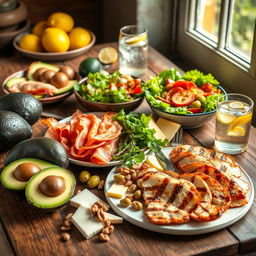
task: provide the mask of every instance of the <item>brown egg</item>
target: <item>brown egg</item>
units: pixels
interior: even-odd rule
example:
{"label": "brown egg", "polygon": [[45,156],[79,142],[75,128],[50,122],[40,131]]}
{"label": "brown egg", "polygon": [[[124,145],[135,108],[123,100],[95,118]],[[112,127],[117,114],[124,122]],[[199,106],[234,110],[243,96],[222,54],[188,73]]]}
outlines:
{"label": "brown egg", "polygon": [[17,180],[22,181],[27,181],[36,173],[40,171],[40,168],[34,164],[30,163],[23,163],[19,165],[18,165],[13,172],[13,175]]}
{"label": "brown egg", "polygon": [[74,77],[75,73],[73,69],[69,66],[61,66],[59,71],[65,73],[68,77],[71,81]]}
{"label": "brown egg", "polygon": [[41,74],[40,79],[40,80],[46,83],[49,83],[51,79],[55,74],[55,73],[57,73],[52,70],[46,70]]}
{"label": "brown egg", "polygon": [[58,176],[51,175],[46,177],[40,182],[39,187],[40,191],[44,194],[51,197],[55,197],[60,195],[64,192],[66,187],[64,179],[62,177]]}
{"label": "brown egg", "polygon": [[51,78],[50,82],[51,84],[58,88],[61,88],[67,85],[69,81],[69,80],[66,74],[62,72],[58,72]]}
{"label": "brown egg", "polygon": [[44,68],[39,68],[34,72],[33,77],[35,80],[40,81],[40,78],[43,72],[44,72],[48,69]]}

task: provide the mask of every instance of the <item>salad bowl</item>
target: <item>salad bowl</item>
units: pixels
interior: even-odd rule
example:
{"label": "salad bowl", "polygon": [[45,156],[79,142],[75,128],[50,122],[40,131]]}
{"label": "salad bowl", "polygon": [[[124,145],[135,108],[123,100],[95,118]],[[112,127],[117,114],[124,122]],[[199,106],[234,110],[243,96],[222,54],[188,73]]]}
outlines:
{"label": "salad bowl", "polygon": [[185,73],[182,77],[176,69],[161,71],[158,75],[147,81],[146,86],[146,100],[152,110],[156,115],[180,124],[186,129],[192,129],[200,127],[215,116],[217,104],[220,96],[226,95],[226,91],[220,86],[218,81],[210,74],[206,75],[197,70],[192,70]]}
{"label": "salad bowl", "polygon": [[[81,95],[81,86],[83,85],[87,86],[88,77],[86,77],[79,81],[78,86],[79,87],[75,87],[75,95],[77,100],[83,108],[84,108],[91,111],[96,111],[103,112],[105,111],[118,112],[122,109],[127,113],[137,108],[142,102],[144,98],[144,94],[142,92],[137,94],[134,98],[129,100],[130,101],[118,102],[100,102],[100,100],[94,101],[86,98]],[[103,101],[106,101],[106,97],[105,100]]]}

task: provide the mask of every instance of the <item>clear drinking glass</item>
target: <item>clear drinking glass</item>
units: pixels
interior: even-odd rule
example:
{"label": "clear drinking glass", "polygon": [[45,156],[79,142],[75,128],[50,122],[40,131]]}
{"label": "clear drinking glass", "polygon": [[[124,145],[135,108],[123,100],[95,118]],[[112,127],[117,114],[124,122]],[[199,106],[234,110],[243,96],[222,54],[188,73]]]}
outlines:
{"label": "clear drinking glass", "polygon": [[144,75],[147,71],[147,67],[148,45],[147,30],[141,26],[133,25],[127,25],[129,26],[122,27],[120,31],[119,38],[119,71],[123,74],[129,74],[133,76],[138,77]]}
{"label": "clear drinking glass", "polygon": [[216,124],[215,145],[216,149],[224,153],[231,154],[238,154],[243,152],[246,150],[248,142],[251,123],[253,108],[254,103],[253,103],[252,99],[244,95],[240,94],[231,93],[226,95],[221,96],[218,103],[216,117]]}

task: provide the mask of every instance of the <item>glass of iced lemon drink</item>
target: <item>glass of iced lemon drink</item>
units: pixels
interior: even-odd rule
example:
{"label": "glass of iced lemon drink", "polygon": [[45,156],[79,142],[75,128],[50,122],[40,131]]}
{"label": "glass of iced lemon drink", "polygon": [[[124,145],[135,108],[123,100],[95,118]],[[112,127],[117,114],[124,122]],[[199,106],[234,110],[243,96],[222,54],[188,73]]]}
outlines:
{"label": "glass of iced lemon drink", "polygon": [[216,122],[215,145],[216,149],[224,153],[231,154],[237,154],[241,153],[245,151],[247,147],[250,129],[252,117],[253,105],[253,101],[248,97],[244,95],[240,94],[231,93],[226,95],[221,96],[218,103],[216,117]]}

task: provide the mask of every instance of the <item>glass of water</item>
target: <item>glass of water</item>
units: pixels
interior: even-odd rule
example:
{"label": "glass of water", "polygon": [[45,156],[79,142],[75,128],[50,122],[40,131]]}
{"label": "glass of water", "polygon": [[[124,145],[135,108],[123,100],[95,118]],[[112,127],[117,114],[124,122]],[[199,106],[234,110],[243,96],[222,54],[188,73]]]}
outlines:
{"label": "glass of water", "polygon": [[216,118],[216,126],[215,145],[216,149],[224,153],[231,154],[238,154],[243,152],[246,150],[248,142],[251,123],[253,108],[254,103],[253,103],[252,99],[244,95],[240,94],[231,93],[220,97],[219,102],[217,107]]}
{"label": "glass of water", "polygon": [[123,74],[129,74],[135,77],[143,76],[147,71],[148,44],[147,31],[146,29],[140,26],[134,25],[127,25],[129,26],[122,27],[120,31],[119,38],[119,71]]}

